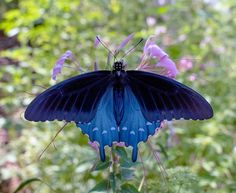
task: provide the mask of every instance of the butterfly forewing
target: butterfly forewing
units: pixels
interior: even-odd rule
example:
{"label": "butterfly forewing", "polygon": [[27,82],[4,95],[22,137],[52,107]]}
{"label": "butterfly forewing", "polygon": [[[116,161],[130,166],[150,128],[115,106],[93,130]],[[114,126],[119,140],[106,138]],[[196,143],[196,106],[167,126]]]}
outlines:
{"label": "butterfly forewing", "polygon": [[213,117],[213,111],[211,107],[207,101],[199,94],[193,90],[186,86],[172,79],[159,75],[147,72],[139,71],[127,71],[128,78],[128,82],[141,107],[142,112],[146,119],[150,121],[180,119],[180,118],[198,120],[207,119]]}
{"label": "butterfly forewing", "polygon": [[95,116],[96,112],[97,105],[100,99],[104,93],[107,87],[111,82],[110,80],[112,76],[110,71],[97,71],[88,73],[70,78],[48,89],[36,97],[30,104],[27,108],[25,114],[25,119],[32,121],[51,121],[56,119],[59,120],[71,121],[82,122],[88,122]]}

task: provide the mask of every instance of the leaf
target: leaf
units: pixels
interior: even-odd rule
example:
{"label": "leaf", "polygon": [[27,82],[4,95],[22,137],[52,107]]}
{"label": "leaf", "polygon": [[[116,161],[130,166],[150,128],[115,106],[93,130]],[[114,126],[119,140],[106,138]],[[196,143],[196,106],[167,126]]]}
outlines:
{"label": "leaf", "polygon": [[114,152],[118,155],[123,159],[127,159],[127,153],[125,149],[126,148],[120,147],[116,147],[114,150]]}
{"label": "leaf", "polygon": [[198,180],[197,176],[193,173],[192,173],[190,169],[186,167],[182,167],[178,166],[178,167],[168,169],[167,171],[169,179],[170,184],[177,185],[184,185],[186,187],[190,187],[197,183],[198,181]]}
{"label": "leaf", "polygon": [[98,192],[105,191],[108,189],[108,181],[107,180],[103,180],[101,181],[92,188],[89,192],[98,191]]}
{"label": "leaf", "polygon": [[110,161],[102,162],[100,161],[95,167],[93,171],[96,171],[105,169],[109,167],[111,163]]}
{"label": "leaf", "polygon": [[126,168],[128,168],[136,166],[136,165],[140,163],[138,162],[132,162],[131,160],[123,159],[120,161],[120,166]]}
{"label": "leaf", "polygon": [[139,193],[139,192],[133,185],[126,183],[122,185],[121,188],[121,193]]}
{"label": "leaf", "polygon": [[131,180],[133,178],[134,174],[134,170],[133,169],[129,169],[123,168],[121,170],[121,175],[122,179],[127,180]]}
{"label": "leaf", "polygon": [[157,143],[157,144],[160,148],[160,152],[164,154],[165,158],[169,158],[168,157],[167,151],[166,151],[164,146],[160,143]]}
{"label": "leaf", "polygon": [[37,181],[42,182],[42,180],[38,178],[32,178],[28,179],[22,182],[13,193],[16,193],[23,189],[24,187],[33,182]]}
{"label": "leaf", "polygon": [[116,189],[116,182],[115,173],[113,172],[111,173],[110,174],[110,184],[113,191],[114,193]]}
{"label": "leaf", "polygon": [[167,12],[168,10],[168,6],[164,6],[160,7],[156,10],[157,14],[163,14]]}

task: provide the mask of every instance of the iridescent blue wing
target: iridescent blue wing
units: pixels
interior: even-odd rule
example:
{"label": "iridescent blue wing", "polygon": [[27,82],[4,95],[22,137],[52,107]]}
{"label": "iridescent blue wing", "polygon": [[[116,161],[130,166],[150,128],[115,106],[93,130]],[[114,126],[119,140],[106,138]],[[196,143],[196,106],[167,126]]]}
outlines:
{"label": "iridescent blue wing", "polygon": [[104,161],[105,159],[105,154],[104,147],[107,145],[111,147],[114,141],[119,142],[119,135],[118,128],[113,111],[114,107],[113,92],[113,88],[112,86],[108,86],[104,94],[99,102],[96,114],[92,120],[90,122],[86,123],[77,122],[77,126],[80,127],[83,133],[88,135],[89,139],[93,142],[95,141],[99,144],[100,156],[101,160]]}
{"label": "iridescent blue wing", "polygon": [[160,121],[164,120],[181,119],[181,118],[186,119],[201,120],[211,118],[213,115],[213,111],[209,103],[199,94],[195,91],[188,87],[172,79],[159,75],[147,72],[139,71],[127,71],[128,77],[128,83],[137,99],[141,108],[143,114],[146,119],[151,122],[159,120]]}
{"label": "iridescent blue wing", "polygon": [[156,130],[160,127],[161,122],[158,120],[152,121],[148,121],[144,116],[141,110],[141,105],[140,107],[139,103],[130,86],[126,86],[124,90],[124,113],[119,129],[120,142],[124,142],[126,147],[127,146],[131,146],[133,147],[132,154],[132,161],[136,162],[138,151],[138,143],[142,141],[145,142],[148,138],[149,136],[154,135]]}
{"label": "iridescent blue wing", "polygon": [[155,131],[160,125],[160,121],[152,122],[147,121],[144,117],[142,113],[139,105],[137,100],[129,86],[124,86],[124,94],[122,98],[124,103],[124,107],[121,121],[119,125],[117,125],[117,118],[114,112],[115,105],[114,101],[120,101],[117,98],[114,100],[114,94],[112,86],[108,86],[98,105],[97,112],[94,118],[90,122],[86,123],[77,123],[77,126],[81,128],[83,133],[88,135],[89,139],[93,142],[96,141],[99,145],[100,158],[103,162],[105,159],[105,155],[104,146],[112,146],[113,142],[124,142],[125,146],[133,146],[132,160],[136,162],[138,151],[137,144],[142,141],[146,141],[149,135],[154,135]]}
{"label": "iridescent blue wing", "polygon": [[97,106],[99,101],[103,95],[107,87],[110,83],[110,80],[112,76],[110,71],[96,71],[76,76],[63,81],[49,88],[39,95],[30,103],[25,112],[25,118],[30,121],[51,121],[56,119],[59,120],[71,121],[80,122],[87,122],[91,121],[94,117],[96,113]]}

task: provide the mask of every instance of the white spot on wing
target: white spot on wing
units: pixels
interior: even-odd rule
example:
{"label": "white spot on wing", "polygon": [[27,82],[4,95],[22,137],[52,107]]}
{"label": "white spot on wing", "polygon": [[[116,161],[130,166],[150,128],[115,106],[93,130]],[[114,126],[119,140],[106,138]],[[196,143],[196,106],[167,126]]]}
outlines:
{"label": "white spot on wing", "polygon": [[134,134],[136,133],[132,130],[131,132],[130,130],[130,134],[136,135]]}
{"label": "white spot on wing", "polygon": [[111,127],[110,130],[116,130],[116,128],[115,127]]}
{"label": "white spot on wing", "polygon": [[127,127],[123,127],[122,130],[125,130],[123,131],[127,130]]}
{"label": "white spot on wing", "polygon": [[92,129],[94,130],[92,131],[97,131],[99,129],[96,127]]}
{"label": "white spot on wing", "polygon": [[152,125],[152,123],[151,122],[147,122],[146,125]]}
{"label": "white spot on wing", "polygon": [[140,133],[141,132],[142,132],[146,131],[142,128],[139,128]]}
{"label": "white spot on wing", "polygon": [[108,132],[105,130],[103,130],[102,134],[106,134]]}

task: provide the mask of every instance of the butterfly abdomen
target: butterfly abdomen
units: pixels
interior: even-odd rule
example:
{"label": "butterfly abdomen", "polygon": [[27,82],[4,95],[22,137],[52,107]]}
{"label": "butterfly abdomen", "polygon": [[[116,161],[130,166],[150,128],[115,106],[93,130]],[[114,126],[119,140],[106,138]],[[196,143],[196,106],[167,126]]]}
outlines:
{"label": "butterfly abdomen", "polygon": [[114,102],[113,109],[114,116],[116,120],[117,125],[119,126],[124,114],[124,88],[122,87],[114,87],[113,90],[113,98]]}
{"label": "butterfly abdomen", "polygon": [[123,117],[124,113],[124,107],[125,109],[124,102],[124,89],[127,84],[127,80],[126,79],[127,75],[125,71],[121,70],[123,71],[113,71],[114,75],[114,79],[115,79],[113,86],[113,102],[114,100],[113,110],[114,116],[116,120],[117,126],[119,126]]}

